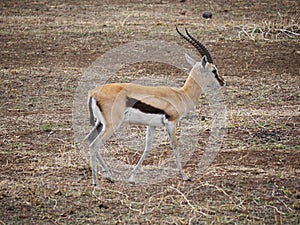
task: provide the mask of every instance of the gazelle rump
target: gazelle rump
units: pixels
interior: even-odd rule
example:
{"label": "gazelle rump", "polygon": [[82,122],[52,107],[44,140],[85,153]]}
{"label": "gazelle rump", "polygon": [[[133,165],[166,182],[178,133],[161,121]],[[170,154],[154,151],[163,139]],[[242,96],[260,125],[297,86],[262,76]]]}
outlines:
{"label": "gazelle rump", "polygon": [[156,127],[166,127],[170,140],[172,150],[173,149],[178,170],[184,180],[189,180],[188,176],[184,173],[180,162],[177,150],[177,140],[175,135],[177,122],[188,112],[193,109],[202,91],[205,92],[209,89],[219,88],[225,86],[225,82],[219,75],[216,67],[213,63],[212,58],[208,50],[197,40],[186,31],[187,36],[183,35],[176,27],[177,32],[197,49],[203,58],[198,62],[186,54],[186,59],[192,67],[188,77],[183,87],[153,86],[145,86],[129,83],[115,83],[103,85],[89,91],[88,96],[88,104],[90,115],[90,122],[93,128],[86,138],[89,143],[90,151],[90,159],[92,171],[93,184],[98,187],[96,159],[98,160],[105,173],[106,178],[111,180],[111,174],[109,169],[100,155],[98,150],[104,143],[119,127],[124,122],[147,125],[146,141],[145,148],[143,153],[137,164],[132,171],[128,182],[134,183],[136,174],[147,154],[150,151]]}

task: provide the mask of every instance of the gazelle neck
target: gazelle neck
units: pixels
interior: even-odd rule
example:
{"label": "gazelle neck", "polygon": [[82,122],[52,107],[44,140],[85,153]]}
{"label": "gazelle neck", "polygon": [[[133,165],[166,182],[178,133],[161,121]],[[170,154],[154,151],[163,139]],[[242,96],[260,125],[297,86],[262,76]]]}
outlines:
{"label": "gazelle neck", "polygon": [[201,88],[201,82],[199,76],[199,75],[195,70],[195,68],[193,68],[190,73],[183,87],[182,88],[183,92],[188,96],[189,100],[193,102],[194,106],[195,105],[202,91]]}

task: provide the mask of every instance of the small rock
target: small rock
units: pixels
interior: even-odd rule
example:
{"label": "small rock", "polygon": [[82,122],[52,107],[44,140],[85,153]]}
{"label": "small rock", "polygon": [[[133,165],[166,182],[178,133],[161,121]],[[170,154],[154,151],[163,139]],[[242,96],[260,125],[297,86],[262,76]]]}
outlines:
{"label": "small rock", "polygon": [[100,204],[99,207],[101,209],[108,209],[109,207],[108,206],[104,204]]}
{"label": "small rock", "polygon": [[7,209],[9,211],[14,211],[15,207],[14,209],[14,206],[8,206]]}
{"label": "small rock", "polygon": [[178,13],[181,15],[186,15],[187,11],[186,10],[182,10]]}
{"label": "small rock", "polygon": [[208,11],[207,11],[202,14],[203,18],[207,19],[211,19],[212,17],[212,12]]}

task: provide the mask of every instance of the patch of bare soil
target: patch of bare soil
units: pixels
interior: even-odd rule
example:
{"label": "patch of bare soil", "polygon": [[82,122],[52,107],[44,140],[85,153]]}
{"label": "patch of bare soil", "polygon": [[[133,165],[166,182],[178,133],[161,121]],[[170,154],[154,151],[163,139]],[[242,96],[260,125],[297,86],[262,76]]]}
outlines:
{"label": "patch of bare soil", "polygon": [[[223,224],[300,224],[300,113],[300,87],[299,2],[290,0],[236,1],[215,1],[211,3],[204,1],[96,1],[92,0],[79,2],[69,1],[4,1],[0,2],[0,96],[0,162],[0,224]],[[227,131],[221,150],[209,168],[203,173],[198,173],[198,166],[209,134],[207,129],[199,134],[199,146],[184,168],[193,180],[185,183],[179,175],[153,185],[131,185],[121,182],[110,183],[100,176],[100,189],[94,189],[91,185],[91,172],[88,160],[79,153],[74,138],[72,126],[72,112],[74,92],[81,77],[87,67],[109,49],[131,41],[155,39],[174,42],[189,47],[175,32],[175,25],[186,27],[210,49],[220,73],[226,81]],[[141,64],[119,72],[115,80],[126,81],[126,76],[135,76],[139,71],[150,77],[170,74],[176,83],[182,84],[187,76],[163,65]],[[172,154],[168,143],[164,142],[151,152],[144,165],[156,164]],[[128,152],[113,146],[119,146],[112,141],[108,143],[115,157],[134,165],[142,152]],[[208,104],[202,95],[200,115],[204,123],[209,123]],[[203,11],[212,11],[213,15],[211,20],[202,19]]]}

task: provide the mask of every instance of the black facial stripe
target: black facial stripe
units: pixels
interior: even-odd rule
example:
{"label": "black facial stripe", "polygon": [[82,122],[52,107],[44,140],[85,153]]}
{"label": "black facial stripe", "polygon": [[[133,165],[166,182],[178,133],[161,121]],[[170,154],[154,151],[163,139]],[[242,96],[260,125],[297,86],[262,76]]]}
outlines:
{"label": "black facial stripe", "polygon": [[213,69],[212,71],[214,74],[216,79],[217,79],[221,86],[225,85],[224,84],[224,81],[222,80],[218,74],[216,69]]}
{"label": "black facial stripe", "polygon": [[221,86],[225,85],[224,84],[224,81],[217,75],[215,75],[216,80],[217,79]]}
{"label": "black facial stripe", "polygon": [[126,106],[129,107],[137,109],[141,111],[142,112],[152,114],[161,114],[166,116],[166,118],[167,118],[171,117],[162,110],[158,108],[156,108],[141,101],[133,98],[127,97],[127,99]]}

